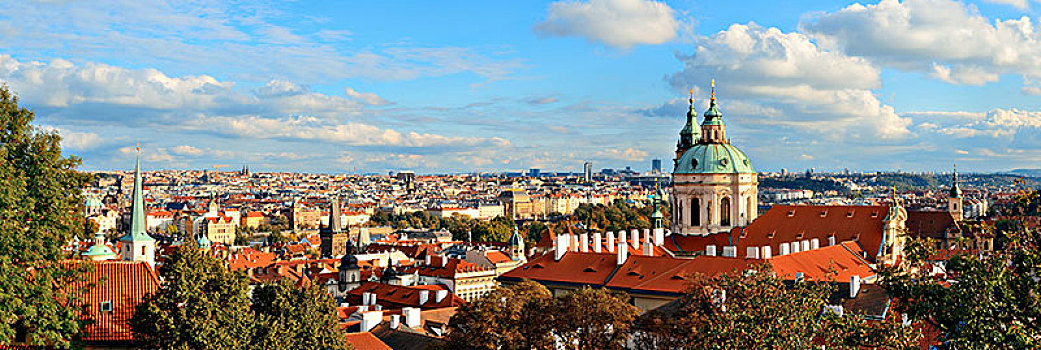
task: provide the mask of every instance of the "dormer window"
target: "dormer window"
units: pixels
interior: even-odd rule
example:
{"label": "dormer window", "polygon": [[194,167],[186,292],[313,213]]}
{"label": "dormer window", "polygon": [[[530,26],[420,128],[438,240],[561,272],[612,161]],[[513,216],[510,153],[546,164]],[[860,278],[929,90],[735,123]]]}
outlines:
{"label": "dormer window", "polygon": [[853,211],[849,211],[848,213],[847,211],[846,217],[848,218],[852,218],[854,216],[854,212]]}
{"label": "dormer window", "polygon": [[723,166],[727,166],[728,162],[729,161],[725,158],[722,158],[720,161],[721,165]]}
{"label": "dormer window", "polygon": [[790,210],[787,214],[788,217],[794,217],[795,213],[795,212],[794,208],[793,210]]}
{"label": "dormer window", "polygon": [[820,216],[823,218],[825,218],[827,214],[827,210],[823,210],[820,212]]}
{"label": "dormer window", "polygon": [[698,163],[697,159],[692,159],[691,162],[692,168],[697,168],[698,164]]}
{"label": "dormer window", "polygon": [[100,303],[99,304],[99,310],[102,312],[112,312],[113,310],[113,305],[112,301],[104,301]]}

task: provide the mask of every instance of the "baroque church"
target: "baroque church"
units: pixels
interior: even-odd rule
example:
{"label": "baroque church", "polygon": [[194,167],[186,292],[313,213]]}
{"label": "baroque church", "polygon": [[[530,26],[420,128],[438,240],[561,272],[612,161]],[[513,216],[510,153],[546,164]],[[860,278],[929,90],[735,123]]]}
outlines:
{"label": "baroque church", "polygon": [[733,228],[747,225],[756,218],[758,203],[758,185],[757,174],[747,156],[730,142],[722,114],[718,108],[715,95],[715,84],[713,79],[710,105],[699,128],[696,123],[697,114],[694,107],[693,89],[690,96],[686,122],[677,145],[672,184],[672,232],[690,235],[705,235],[720,232],[728,232]]}

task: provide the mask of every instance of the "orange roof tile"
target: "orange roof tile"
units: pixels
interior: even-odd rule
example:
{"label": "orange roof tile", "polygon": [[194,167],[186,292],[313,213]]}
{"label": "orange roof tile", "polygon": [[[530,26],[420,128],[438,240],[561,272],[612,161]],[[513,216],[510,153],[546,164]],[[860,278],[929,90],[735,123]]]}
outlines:
{"label": "orange roof tile", "polygon": [[[94,322],[86,326],[83,340],[87,342],[132,342],[134,339],[129,323],[135,308],[145,296],[159,290],[159,280],[154,269],[145,262],[111,261],[94,262],[94,270],[86,274],[85,278],[73,285],[79,287],[96,284],[84,294],[82,299],[85,312],[81,317]],[[111,311],[101,311],[102,302],[111,302]]]}
{"label": "orange roof tile", "polygon": [[388,350],[393,349],[370,332],[362,332],[360,333],[350,333],[346,335],[346,340],[348,344],[352,345],[354,350]]}

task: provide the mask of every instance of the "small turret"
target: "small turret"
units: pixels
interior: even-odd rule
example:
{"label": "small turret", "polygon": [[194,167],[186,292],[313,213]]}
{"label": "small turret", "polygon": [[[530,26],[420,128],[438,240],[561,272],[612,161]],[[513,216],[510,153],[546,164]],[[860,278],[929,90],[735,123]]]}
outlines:
{"label": "small turret", "polygon": [[956,220],[963,220],[964,217],[963,212],[963,207],[962,192],[960,188],[956,165],[955,163],[953,172],[952,183],[949,190],[948,203],[948,210],[954,218]]}
{"label": "small turret", "polygon": [[730,143],[726,136],[726,126],[722,119],[723,115],[719,110],[717,106],[715,94],[715,82],[713,78],[711,85],[712,89],[709,108],[704,114],[704,120],[702,124],[702,135],[701,143]]}
{"label": "small turret", "polygon": [[690,90],[689,109],[687,113],[687,119],[684,127],[680,133],[680,137],[677,143],[677,158],[682,155],[682,153],[698,142],[700,137],[699,130],[696,126],[695,118],[698,117],[694,107],[693,88]]}

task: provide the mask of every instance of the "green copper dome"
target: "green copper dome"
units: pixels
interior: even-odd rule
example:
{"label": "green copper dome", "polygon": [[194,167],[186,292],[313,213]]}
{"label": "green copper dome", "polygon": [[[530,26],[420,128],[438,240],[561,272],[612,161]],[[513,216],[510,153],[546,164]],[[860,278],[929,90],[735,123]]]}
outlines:
{"label": "green copper dome", "polygon": [[684,152],[675,165],[674,174],[700,174],[723,173],[755,173],[751,164],[746,155],[737,148],[729,144],[721,143],[702,143],[694,146]]}

